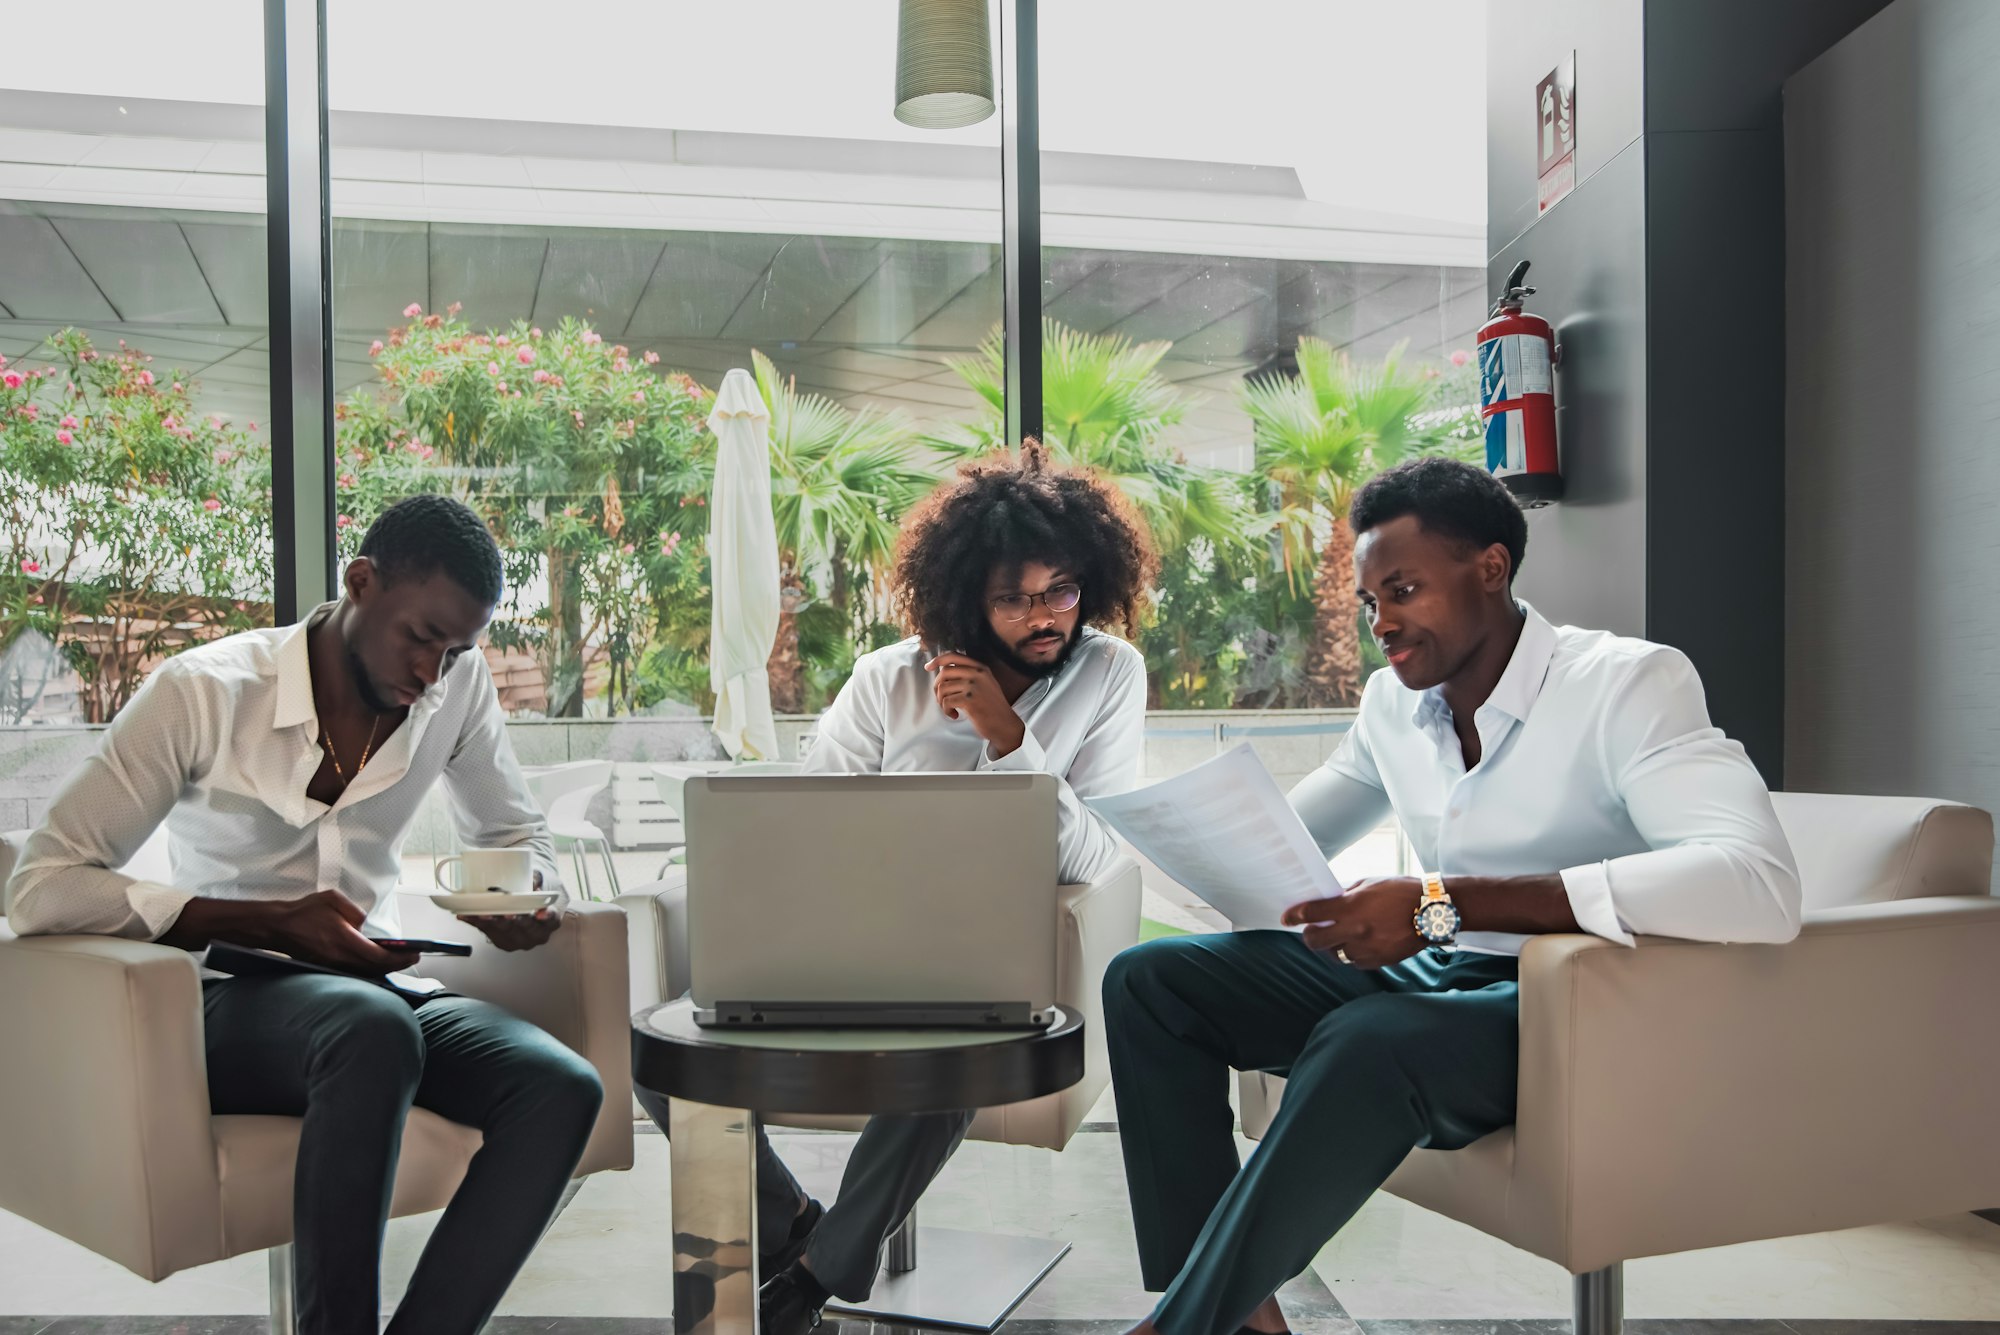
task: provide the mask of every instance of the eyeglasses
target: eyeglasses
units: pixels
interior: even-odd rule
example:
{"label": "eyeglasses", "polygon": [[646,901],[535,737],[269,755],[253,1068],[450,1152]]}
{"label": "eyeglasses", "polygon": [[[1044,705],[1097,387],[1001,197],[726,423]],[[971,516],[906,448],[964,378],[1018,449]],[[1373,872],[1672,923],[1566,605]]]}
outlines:
{"label": "eyeglasses", "polygon": [[1052,613],[1065,613],[1075,608],[1080,600],[1081,588],[1078,583],[1068,582],[1054,585],[1039,593],[1030,594],[1018,593],[1001,596],[989,601],[993,611],[1003,620],[1016,622],[1026,619],[1030,614],[1036,601],[1040,601]]}

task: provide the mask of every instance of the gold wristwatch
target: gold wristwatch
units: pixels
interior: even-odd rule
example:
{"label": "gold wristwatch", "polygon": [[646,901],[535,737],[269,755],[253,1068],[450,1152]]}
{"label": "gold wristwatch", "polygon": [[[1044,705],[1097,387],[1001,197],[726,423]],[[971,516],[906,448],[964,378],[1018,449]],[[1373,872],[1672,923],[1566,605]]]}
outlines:
{"label": "gold wristwatch", "polygon": [[1439,873],[1424,873],[1423,878],[1423,897],[1414,916],[1414,926],[1418,935],[1429,945],[1447,949],[1455,947],[1460,921],[1460,914],[1445,888],[1444,879]]}

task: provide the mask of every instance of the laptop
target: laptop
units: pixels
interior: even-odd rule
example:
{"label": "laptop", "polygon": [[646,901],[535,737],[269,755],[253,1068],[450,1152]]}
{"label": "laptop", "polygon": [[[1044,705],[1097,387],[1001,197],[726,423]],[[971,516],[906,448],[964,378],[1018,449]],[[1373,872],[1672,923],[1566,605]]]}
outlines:
{"label": "laptop", "polygon": [[1057,988],[1057,781],[1046,773],[984,773],[704,776],[686,781],[689,959],[697,1023],[717,1029],[785,1026],[1034,1029],[1048,1026]]}

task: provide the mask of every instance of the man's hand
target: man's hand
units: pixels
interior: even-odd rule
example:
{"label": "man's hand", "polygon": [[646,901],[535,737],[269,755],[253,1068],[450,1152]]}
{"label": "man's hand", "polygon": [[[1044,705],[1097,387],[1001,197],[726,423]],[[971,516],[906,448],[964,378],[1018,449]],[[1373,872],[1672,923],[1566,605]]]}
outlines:
{"label": "man's hand", "polygon": [[1415,931],[1414,918],[1424,891],[1420,879],[1399,877],[1362,880],[1338,897],[1303,902],[1286,909],[1280,920],[1286,926],[1306,926],[1302,939],[1313,949],[1330,954],[1345,951],[1345,962],[1362,969],[1377,970],[1416,955],[1429,944]]}
{"label": "man's hand", "polygon": [[271,906],[275,911],[256,943],[302,960],[362,975],[378,976],[411,968],[420,958],[415,952],[386,949],[363,935],[359,929],[367,917],[361,907],[337,890],[328,889]]}
{"label": "man's hand", "polygon": [[[463,920],[474,926],[502,951],[517,951],[530,950],[546,943],[561,926],[561,915],[544,908],[531,915],[464,915]],[[543,886],[543,875],[536,871],[533,875],[533,888],[539,892]]]}
{"label": "man's hand", "polygon": [[1025,726],[989,669],[975,658],[956,652],[945,652],[930,660],[924,667],[934,674],[934,694],[942,710],[951,718],[967,717],[976,732],[987,742],[991,755],[996,759],[1015,751],[1024,741]]}

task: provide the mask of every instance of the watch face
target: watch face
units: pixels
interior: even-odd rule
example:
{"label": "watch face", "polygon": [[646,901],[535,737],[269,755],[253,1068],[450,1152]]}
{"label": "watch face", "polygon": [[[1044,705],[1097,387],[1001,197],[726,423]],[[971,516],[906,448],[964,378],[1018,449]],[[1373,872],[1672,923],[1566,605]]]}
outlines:
{"label": "watch face", "polygon": [[1451,941],[1456,934],[1460,916],[1454,905],[1444,902],[1435,902],[1424,905],[1417,914],[1417,932],[1427,940],[1436,943]]}

